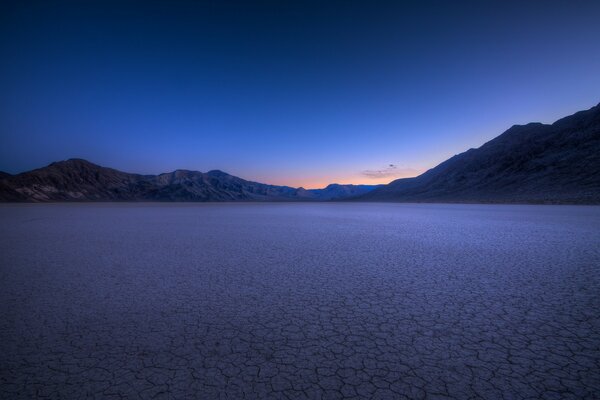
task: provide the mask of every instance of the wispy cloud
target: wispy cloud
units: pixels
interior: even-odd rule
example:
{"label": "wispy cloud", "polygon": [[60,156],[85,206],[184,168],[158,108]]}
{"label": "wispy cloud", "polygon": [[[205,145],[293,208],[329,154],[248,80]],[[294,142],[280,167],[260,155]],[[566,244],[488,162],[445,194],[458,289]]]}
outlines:
{"label": "wispy cloud", "polygon": [[389,164],[383,168],[372,170],[365,170],[361,171],[361,174],[366,177],[372,179],[395,178],[408,177],[417,175],[420,171],[413,169],[414,168],[401,167],[395,164]]}

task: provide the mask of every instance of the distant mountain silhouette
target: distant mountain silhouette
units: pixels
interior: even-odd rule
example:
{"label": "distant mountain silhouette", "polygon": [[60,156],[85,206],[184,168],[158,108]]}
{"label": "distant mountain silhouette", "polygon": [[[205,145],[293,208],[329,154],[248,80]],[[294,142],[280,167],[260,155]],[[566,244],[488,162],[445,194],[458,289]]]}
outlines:
{"label": "distant mountain silhouette", "polygon": [[360,195],[376,187],[367,185],[330,185],[326,188],[309,190],[284,186],[270,185],[248,181],[217,170],[204,173],[196,171],[181,170],[157,175],[144,175],[127,173],[97,165],[83,159],[71,159],[66,161],[55,162],[46,167],[15,175],[0,176],[0,201],[29,202],[74,201],[228,201],[301,201],[328,200]]}
{"label": "distant mountain silhouette", "polygon": [[382,185],[353,185],[331,184],[322,189],[299,189],[299,195],[305,197],[315,200],[333,200],[342,199],[359,196],[367,193]]}
{"label": "distant mountain silhouette", "polygon": [[417,177],[396,180],[387,185],[382,186],[356,199],[362,201],[437,202],[490,202],[513,203],[600,203],[600,104],[592,108],[561,119],[550,125],[535,123],[514,126],[477,149],[472,149],[451,158]]}
{"label": "distant mountain silhouette", "polygon": [[423,202],[553,203],[600,204],[600,105],[559,120],[550,125],[535,123],[514,126],[477,149],[471,149],[447,160],[417,177],[396,180],[387,185],[344,185],[332,184],[322,189],[306,189],[264,184],[245,180],[217,170],[206,172],[179,170],[158,175],[144,175],[127,173],[96,165],[83,159],[72,159],[53,163],[46,167],[15,175],[0,172],[0,201],[29,202],[72,201],[316,201],[333,200]]}

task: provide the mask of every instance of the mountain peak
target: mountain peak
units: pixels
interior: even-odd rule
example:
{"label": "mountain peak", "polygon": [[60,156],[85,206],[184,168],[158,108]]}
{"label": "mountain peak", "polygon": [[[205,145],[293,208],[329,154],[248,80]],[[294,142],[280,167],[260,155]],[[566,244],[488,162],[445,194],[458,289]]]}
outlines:
{"label": "mountain peak", "polygon": [[454,156],[415,178],[397,180],[363,196],[363,200],[414,202],[557,203],[580,203],[589,204],[600,203],[600,181],[596,171],[600,170],[600,112],[600,108],[592,108],[561,119],[551,125],[536,122],[523,125],[514,125],[503,133],[480,147]]}
{"label": "mountain peak", "polygon": [[231,175],[223,171],[216,169],[215,170],[211,170],[206,173],[206,174],[211,176],[214,177],[220,177],[231,176]]}
{"label": "mountain peak", "polygon": [[529,122],[531,123],[523,124],[517,124],[513,125],[508,129],[504,132],[506,133],[511,132],[528,131],[527,130],[536,128],[542,126],[546,125],[545,124],[538,122]]}
{"label": "mountain peak", "polygon": [[64,161],[59,161],[63,163],[79,164],[95,165],[97,165],[85,159],[79,158],[70,158]]}
{"label": "mountain peak", "polygon": [[89,161],[84,159],[78,158],[70,158],[70,159],[59,161],[53,162],[48,165],[49,167],[54,166],[80,167],[86,166],[85,167],[101,168],[100,166]]}

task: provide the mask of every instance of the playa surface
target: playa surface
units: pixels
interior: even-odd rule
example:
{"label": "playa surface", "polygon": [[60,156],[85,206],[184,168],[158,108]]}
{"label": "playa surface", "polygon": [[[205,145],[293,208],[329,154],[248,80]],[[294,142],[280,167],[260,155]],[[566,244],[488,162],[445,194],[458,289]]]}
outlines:
{"label": "playa surface", "polygon": [[600,207],[568,206],[359,204],[141,204],[0,205],[0,397],[13,399],[50,398],[168,398],[279,398],[302,399],[381,398],[444,398],[579,399],[600,397]]}

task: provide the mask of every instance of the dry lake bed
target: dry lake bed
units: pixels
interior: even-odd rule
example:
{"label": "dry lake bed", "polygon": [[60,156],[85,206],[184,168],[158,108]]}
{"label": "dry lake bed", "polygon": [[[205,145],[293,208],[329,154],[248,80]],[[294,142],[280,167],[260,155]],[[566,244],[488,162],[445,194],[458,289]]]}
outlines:
{"label": "dry lake bed", "polygon": [[565,206],[358,204],[96,204],[2,205],[0,213],[0,399],[161,399],[352,399],[444,399],[600,399],[600,207]]}

